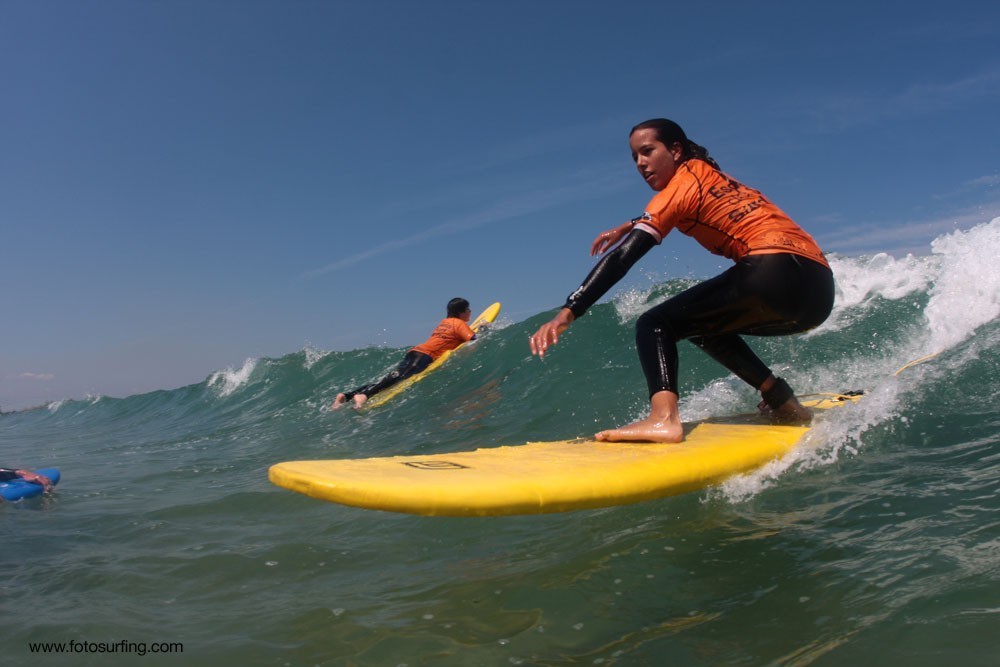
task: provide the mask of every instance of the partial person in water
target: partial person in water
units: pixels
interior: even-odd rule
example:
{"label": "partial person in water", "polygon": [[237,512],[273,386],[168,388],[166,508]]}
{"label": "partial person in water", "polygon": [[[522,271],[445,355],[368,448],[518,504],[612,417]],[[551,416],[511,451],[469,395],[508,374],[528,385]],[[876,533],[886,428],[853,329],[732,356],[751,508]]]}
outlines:
{"label": "partial person in water", "polygon": [[0,482],[12,481],[18,479],[22,479],[29,482],[33,482],[42,485],[45,492],[51,491],[53,484],[51,480],[47,477],[26,469],[0,468]]}

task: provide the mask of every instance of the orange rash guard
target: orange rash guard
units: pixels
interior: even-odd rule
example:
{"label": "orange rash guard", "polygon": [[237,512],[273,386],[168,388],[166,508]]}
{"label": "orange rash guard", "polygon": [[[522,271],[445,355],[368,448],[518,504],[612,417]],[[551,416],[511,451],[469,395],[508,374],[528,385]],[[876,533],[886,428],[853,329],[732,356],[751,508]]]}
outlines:
{"label": "orange rash guard", "polygon": [[425,342],[411,349],[429,356],[435,360],[441,356],[446,351],[454,349],[473,338],[475,334],[466,322],[458,318],[445,318],[432,333],[429,339]]}
{"label": "orange rash guard", "polygon": [[674,228],[691,237],[711,252],[738,261],[748,255],[791,253],[811,259],[825,266],[829,265],[813,238],[759,192],[732,179],[700,159],[689,159],[681,164],[665,188],[653,197],[637,226],[653,235],[658,244]]}

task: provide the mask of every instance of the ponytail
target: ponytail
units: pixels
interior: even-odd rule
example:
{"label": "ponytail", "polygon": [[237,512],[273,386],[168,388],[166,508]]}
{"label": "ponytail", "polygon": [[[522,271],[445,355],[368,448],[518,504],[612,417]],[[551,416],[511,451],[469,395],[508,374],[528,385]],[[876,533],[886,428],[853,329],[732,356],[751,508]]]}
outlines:
{"label": "ponytail", "polygon": [[684,157],[687,159],[694,158],[702,160],[706,162],[716,170],[721,171],[721,169],[717,162],[710,156],[706,148],[689,140],[688,140],[685,146]]}
{"label": "ponytail", "polygon": [[682,144],[682,162],[693,158],[703,160],[715,169],[721,171],[719,165],[709,154],[706,148],[688,139],[683,129],[676,122],[666,119],[660,118],[645,121],[633,127],[629,136],[642,129],[655,129],[658,140],[668,147],[678,143]]}

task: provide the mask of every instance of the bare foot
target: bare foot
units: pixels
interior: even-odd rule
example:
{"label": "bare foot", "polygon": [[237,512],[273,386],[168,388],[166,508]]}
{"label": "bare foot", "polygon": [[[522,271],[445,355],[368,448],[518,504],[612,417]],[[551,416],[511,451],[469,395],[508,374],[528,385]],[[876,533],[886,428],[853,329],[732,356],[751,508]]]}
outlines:
{"label": "bare foot", "polygon": [[613,442],[625,441],[661,443],[677,443],[683,441],[684,436],[682,424],[678,421],[660,421],[651,417],[623,427],[599,432],[594,436],[598,441]]}
{"label": "bare foot", "polygon": [[334,401],[331,406],[332,410],[336,410],[343,406],[346,401],[346,397],[344,393],[339,393],[336,397]]}
{"label": "bare foot", "polygon": [[665,390],[654,393],[650,398],[650,415],[646,418],[621,428],[602,431],[596,434],[595,438],[600,441],[611,442],[625,441],[642,442],[673,443],[681,442],[684,436],[683,429],[678,410],[678,394]]}
{"label": "bare foot", "polygon": [[355,409],[360,409],[368,399],[367,395],[363,394],[356,394],[353,399]]}

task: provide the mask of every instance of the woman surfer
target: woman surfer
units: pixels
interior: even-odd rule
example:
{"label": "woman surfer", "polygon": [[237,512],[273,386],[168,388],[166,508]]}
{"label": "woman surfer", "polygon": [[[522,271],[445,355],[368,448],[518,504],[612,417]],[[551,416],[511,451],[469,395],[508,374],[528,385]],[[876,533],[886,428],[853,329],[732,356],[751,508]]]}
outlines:
{"label": "woman surfer", "polygon": [[648,310],[636,323],[636,346],[648,387],[651,409],[648,417],[629,425],[599,432],[595,438],[605,441],[681,442],[684,432],[678,412],[678,340],[688,339],[762,394],[761,410],[778,422],[803,423],[812,417],[783,379],[777,378],[743,340],[740,335],[773,336],[804,332],[821,324],[833,309],[834,279],[826,259],[813,238],[759,192],[744,185],[722,172],[705,148],[689,140],[679,125],[667,119],[653,119],[636,125],[630,132],[630,150],[638,171],[655,193],[643,215],[598,235],[592,243],[591,255],[605,254],[552,320],[541,326],[529,340],[532,353],[542,357],[566,329],[627,273],[632,266],[675,228],[694,239],[711,252],[733,260],[735,265],[716,277],[699,284]]}

